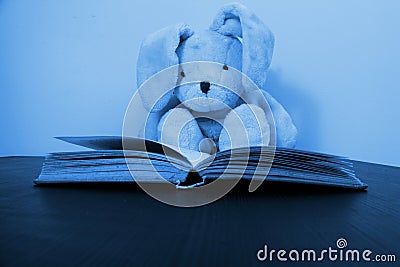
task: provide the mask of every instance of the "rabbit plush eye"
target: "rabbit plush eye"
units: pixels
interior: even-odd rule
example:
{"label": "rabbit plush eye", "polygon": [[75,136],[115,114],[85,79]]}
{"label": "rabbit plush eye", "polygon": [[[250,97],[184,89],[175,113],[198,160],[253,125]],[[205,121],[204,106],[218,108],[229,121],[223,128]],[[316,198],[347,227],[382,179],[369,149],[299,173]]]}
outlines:
{"label": "rabbit plush eye", "polygon": [[180,74],[181,77],[185,77],[185,75],[184,71],[181,71]]}
{"label": "rabbit plush eye", "polygon": [[224,70],[228,70],[228,66],[225,64],[224,63],[223,68]]}

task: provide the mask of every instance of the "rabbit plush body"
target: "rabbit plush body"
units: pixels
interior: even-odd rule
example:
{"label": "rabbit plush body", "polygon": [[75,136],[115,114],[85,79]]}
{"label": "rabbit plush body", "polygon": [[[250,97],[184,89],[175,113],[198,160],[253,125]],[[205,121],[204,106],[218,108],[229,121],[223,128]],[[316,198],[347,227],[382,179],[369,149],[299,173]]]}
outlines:
{"label": "rabbit plush body", "polygon": [[[297,131],[288,113],[274,98],[265,91],[261,90],[262,94],[270,108],[266,109],[257,104],[259,100],[252,98],[246,85],[226,88],[207,80],[197,82],[180,85],[173,89],[163,88],[162,84],[153,90],[143,90],[139,92],[144,106],[150,113],[146,126],[146,138],[158,141],[185,149],[194,150],[213,154],[217,149],[223,150],[242,145],[240,143],[233,145],[230,138],[235,138],[235,129],[237,121],[233,118],[239,118],[247,132],[249,146],[267,145],[270,140],[269,135],[271,126],[267,118],[268,112],[272,112],[276,130],[276,145],[283,147],[295,147]],[[138,87],[155,74],[169,67],[176,65],[182,65],[174,79],[185,79],[185,62],[218,62],[220,67],[216,74],[230,80],[229,71],[232,68],[241,72],[249,78],[260,89],[264,89],[266,80],[266,74],[272,58],[274,43],[273,35],[257,16],[240,3],[234,3],[223,6],[216,16],[209,29],[195,32],[187,25],[181,24],[165,28],[148,36],[142,44],[137,63],[137,79]],[[213,120],[203,114],[213,114]],[[252,99],[251,103],[242,100],[245,98]],[[157,97],[157,103],[150,105]],[[244,137],[236,136],[237,141]],[[208,70],[198,69],[199,72]],[[229,135],[227,129],[231,129]]]}

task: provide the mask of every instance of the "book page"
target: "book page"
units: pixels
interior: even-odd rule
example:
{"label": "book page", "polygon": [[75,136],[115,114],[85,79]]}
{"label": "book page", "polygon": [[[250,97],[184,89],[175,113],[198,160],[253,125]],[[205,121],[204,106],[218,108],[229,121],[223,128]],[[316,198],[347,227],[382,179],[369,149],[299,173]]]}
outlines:
{"label": "book page", "polygon": [[55,137],[58,139],[73,144],[96,150],[123,150],[142,151],[144,152],[161,154],[186,163],[181,165],[190,165],[192,170],[194,170],[194,166],[205,159],[210,157],[209,154],[187,149],[181,149],[177,147],[171,146],[154,141],[135,137],[126,137],[122,138],[121,136],[68,136],[66,137]]}

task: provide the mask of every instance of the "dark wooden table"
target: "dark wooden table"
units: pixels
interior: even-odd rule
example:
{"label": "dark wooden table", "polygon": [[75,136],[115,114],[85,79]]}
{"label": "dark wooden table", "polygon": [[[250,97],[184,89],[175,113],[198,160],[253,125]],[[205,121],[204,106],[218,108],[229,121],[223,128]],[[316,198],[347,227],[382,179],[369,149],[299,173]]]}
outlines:
{"label": "dark wooden table", "polygon": [[[214,203],[199,208],[182,208],[172,207],[154,200],[134,184],[116,185],[81,185],[34,187],[32,181],[40,173],[43,157],[0,157],[0,266],[163,266],[167,265],[180,266],[250,266],[254,265],[267,266],[281,265],[286,266],[341,266],[345,264],[373,266],[400,266],[400,168],[365,163],[355,162],[356,174],[370,186],[366,192],[359,192],[312,186],[264,183],[255,193],[248,193],[246,184],[240,184],[226,196]],[[348,244],[347,249],[371,250],[374,254],[393,254],[397,257],[395,263],[365,262],[331,262],[327,258],[322,262],[279,262],[276,257],[273,262],[259,262],[256,253],[267,244],[270,249],[300,250],[309,248],[318,251],[329,247],[336,248],[336,240],[344,237]]]}

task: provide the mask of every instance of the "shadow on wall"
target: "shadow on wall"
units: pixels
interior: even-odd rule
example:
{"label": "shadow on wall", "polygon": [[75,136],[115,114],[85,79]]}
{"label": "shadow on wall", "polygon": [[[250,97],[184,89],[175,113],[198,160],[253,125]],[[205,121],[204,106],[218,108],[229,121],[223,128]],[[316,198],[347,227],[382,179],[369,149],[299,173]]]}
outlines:
{"label": "shadow on wall", "polygon": [[298,130],[297,148],[302,149],[307,149],[316,151],[320,150],[320,142],[321,140],[320,135],[321,131],[320,126],[320,115],[321,109],[318,105],[317,101],[311,96],[309,92],[294,82],[287,79],[283,79],[282,71],[273,69],[270,69],[267,78],[266,90],[276,99],[282,104],[291,116]]}

